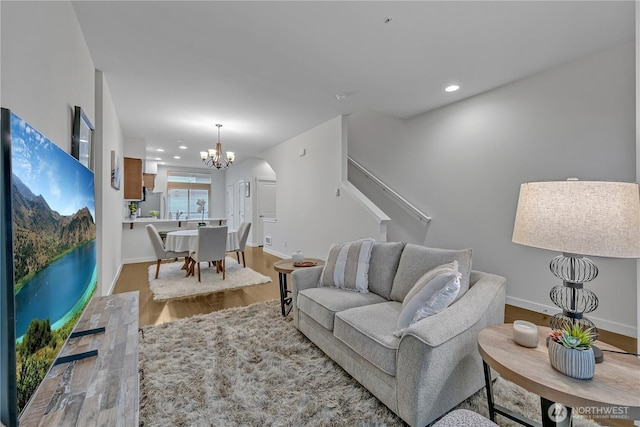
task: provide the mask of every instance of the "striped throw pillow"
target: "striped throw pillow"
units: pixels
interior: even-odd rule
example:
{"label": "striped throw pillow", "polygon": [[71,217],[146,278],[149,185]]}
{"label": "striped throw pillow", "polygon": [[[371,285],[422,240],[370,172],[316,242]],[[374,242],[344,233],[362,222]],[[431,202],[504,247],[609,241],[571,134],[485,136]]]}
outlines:
{"label": "striped throw pillow", "polygon": [[369,262],[374,241],[373,239],[366,239],[358,241],[334,245],[330,249],[328,257],[322,273],[320,282],[321,286],[333,287],[365,293],[368,293],[368,278]]}

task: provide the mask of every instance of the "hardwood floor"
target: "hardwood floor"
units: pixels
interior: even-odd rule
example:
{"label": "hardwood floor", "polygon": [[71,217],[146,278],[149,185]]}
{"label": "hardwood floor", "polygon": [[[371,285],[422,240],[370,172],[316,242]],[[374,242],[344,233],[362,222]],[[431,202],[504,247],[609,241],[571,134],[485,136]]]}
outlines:
{"label": "hardwood floor", "polygon": [[173,300],[157,302],[153,300],[153,295],[149,288],[148,273],[148,267],[156,264],[152,262],[137,263],[124,265],[114,289],[114,293],[120,293],[138,290],[140,294],[139,321],[140,327],[159,324],[199,314],[204,314],[230,307],[246,306],[258,302],[279,298],[278,274],[273,270],[273,263],[280,258],[263,252],[261,248],[246,247],[245,254],[247,266],[260,273],[270,277],[273,282],[208,295],[178,300]]}
{"label": "hardwood floor", "polygon": [[[115,287],[114,293],[119,293],[137,290],[140,294],[139,321],[140,326],[160,324],[195,315],[208,313],[226,308],[250,305],[257,302],[279,298],[278,275],[273,268],[273,263],[280,258],[263,252],[261,247],[246,247],[245,253],[247,266],[262,274],[271,277],[272,283],[252,286],[234,290],[225,291],[214,294],[186,299],[155,302],[149,287],[148,274],[148,268],[154,262],[149,262],[124,265]],[[512,322],[518,319],[527,320],[539,325],[548,326],[550,316],[508,305],[505,308],[505,322]],[[600,340],[609,343],[626,351],[635,353],[637,349],[637,340],[632,338],[606,331],[600,331]],[[634,426],[629,420],[607,420],[605,425],[616,426]]]}
{"label": "hardwood floor", "polygon": [[[263,252],[262,247],[246,247],[245,257],[247,265],[256,271],[272,278],[272,282],[268,284],[257,285],[189,299],[160,302],[154,302],[149,286],[147,268],[152,262],[129,264],[124,265],[115,287],[114,293],[126,292],[136,290],[140,291],[140,326],[163,323],[197,314],[203,314],[226,308],[249,305],[256,302],[279,298],[278,276],[273,267],[273,263],[280,258]],[[549,315],[531,311],[513,306],[507,305],[505,309],[505,322],[512,322],[518,319],[530,321],[534,324],[548,326],[549,322]],[[637,339],[602,330],[600,330],[600,340],[620,348],[626,351],[635,353],[637,349]]]}

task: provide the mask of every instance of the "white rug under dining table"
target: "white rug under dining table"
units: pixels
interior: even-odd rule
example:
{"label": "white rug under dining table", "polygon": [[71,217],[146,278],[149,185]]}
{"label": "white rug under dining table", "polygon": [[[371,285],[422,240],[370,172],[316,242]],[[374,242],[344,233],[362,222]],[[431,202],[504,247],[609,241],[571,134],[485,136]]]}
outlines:
{"label": "white rug under dining table", "polygon": [[216,266],[208,267],[206,262],[201,262],[201,283],[193,276],[185,277],[186,272],[182,268],[184,264],[183,260],[166,264],[161,264],[158,279],[154,279],[155,275],[156,264],[149,265],[148,271],[149,282],[154,301],[160,301],[204,295],[221,291],[271,282],[271,278],[256,272],[250,268],[241,266],[232,257],[226,257],[226,278],[222,281],[222,273],[216,274]]}

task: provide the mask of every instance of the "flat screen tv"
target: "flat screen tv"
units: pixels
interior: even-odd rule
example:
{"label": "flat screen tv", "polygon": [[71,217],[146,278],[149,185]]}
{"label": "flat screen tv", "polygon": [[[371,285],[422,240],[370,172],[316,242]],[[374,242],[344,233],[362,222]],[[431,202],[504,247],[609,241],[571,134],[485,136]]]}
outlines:
{"label": "flat screen tv", "polygon": [[8,426],[16,425],[16,415],[25,409],[40,383],[56,360],[57,356],[69,337],[79,317],[96,290],[97,282],[94,173],[15,114],[3,108],[2,113],[2,196],[3,213],[2,241],[12,240],[12,247],[5,247],[2,256],[2,312],[0,321],[3,348],[6,343],[11,353],[1,360],[3,397],[0,406],[3,423]]}

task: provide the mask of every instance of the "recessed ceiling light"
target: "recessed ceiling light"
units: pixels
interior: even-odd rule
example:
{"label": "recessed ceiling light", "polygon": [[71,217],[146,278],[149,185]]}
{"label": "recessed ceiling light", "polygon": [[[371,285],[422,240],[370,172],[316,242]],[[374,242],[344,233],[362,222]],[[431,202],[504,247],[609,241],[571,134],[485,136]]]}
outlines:
{"label": "recessed ceiling light", "polygon": [[164,162],[159,162],[160,165],[164,165],[166,163]]}
{"label": "recessed ceiling light", "polygon": [[158,161],[163,160],[161,158],[157,157],[154,159]]}
{"label": "recessed ceiling light", "polygon": [[160,149],[155,150],[158,152],[164,152],[164,149],[158,148]]}
{"label": "recessed ceiling light", "polygon": [[457,85],[453,84],[446,87],[445,90],[447,92],[453,92],[457,91],[460,87],[461,86]]}
{"label": "recessed ceiling light", "polygon": [[174,159],[179,159],[182,157],[178,156],[173,156]]}
{"label": "recessed ceiling light", "polygon": [[183,145],[179,146],[179,148],[184,150],[188,148],[187,146],[186,146]]}

